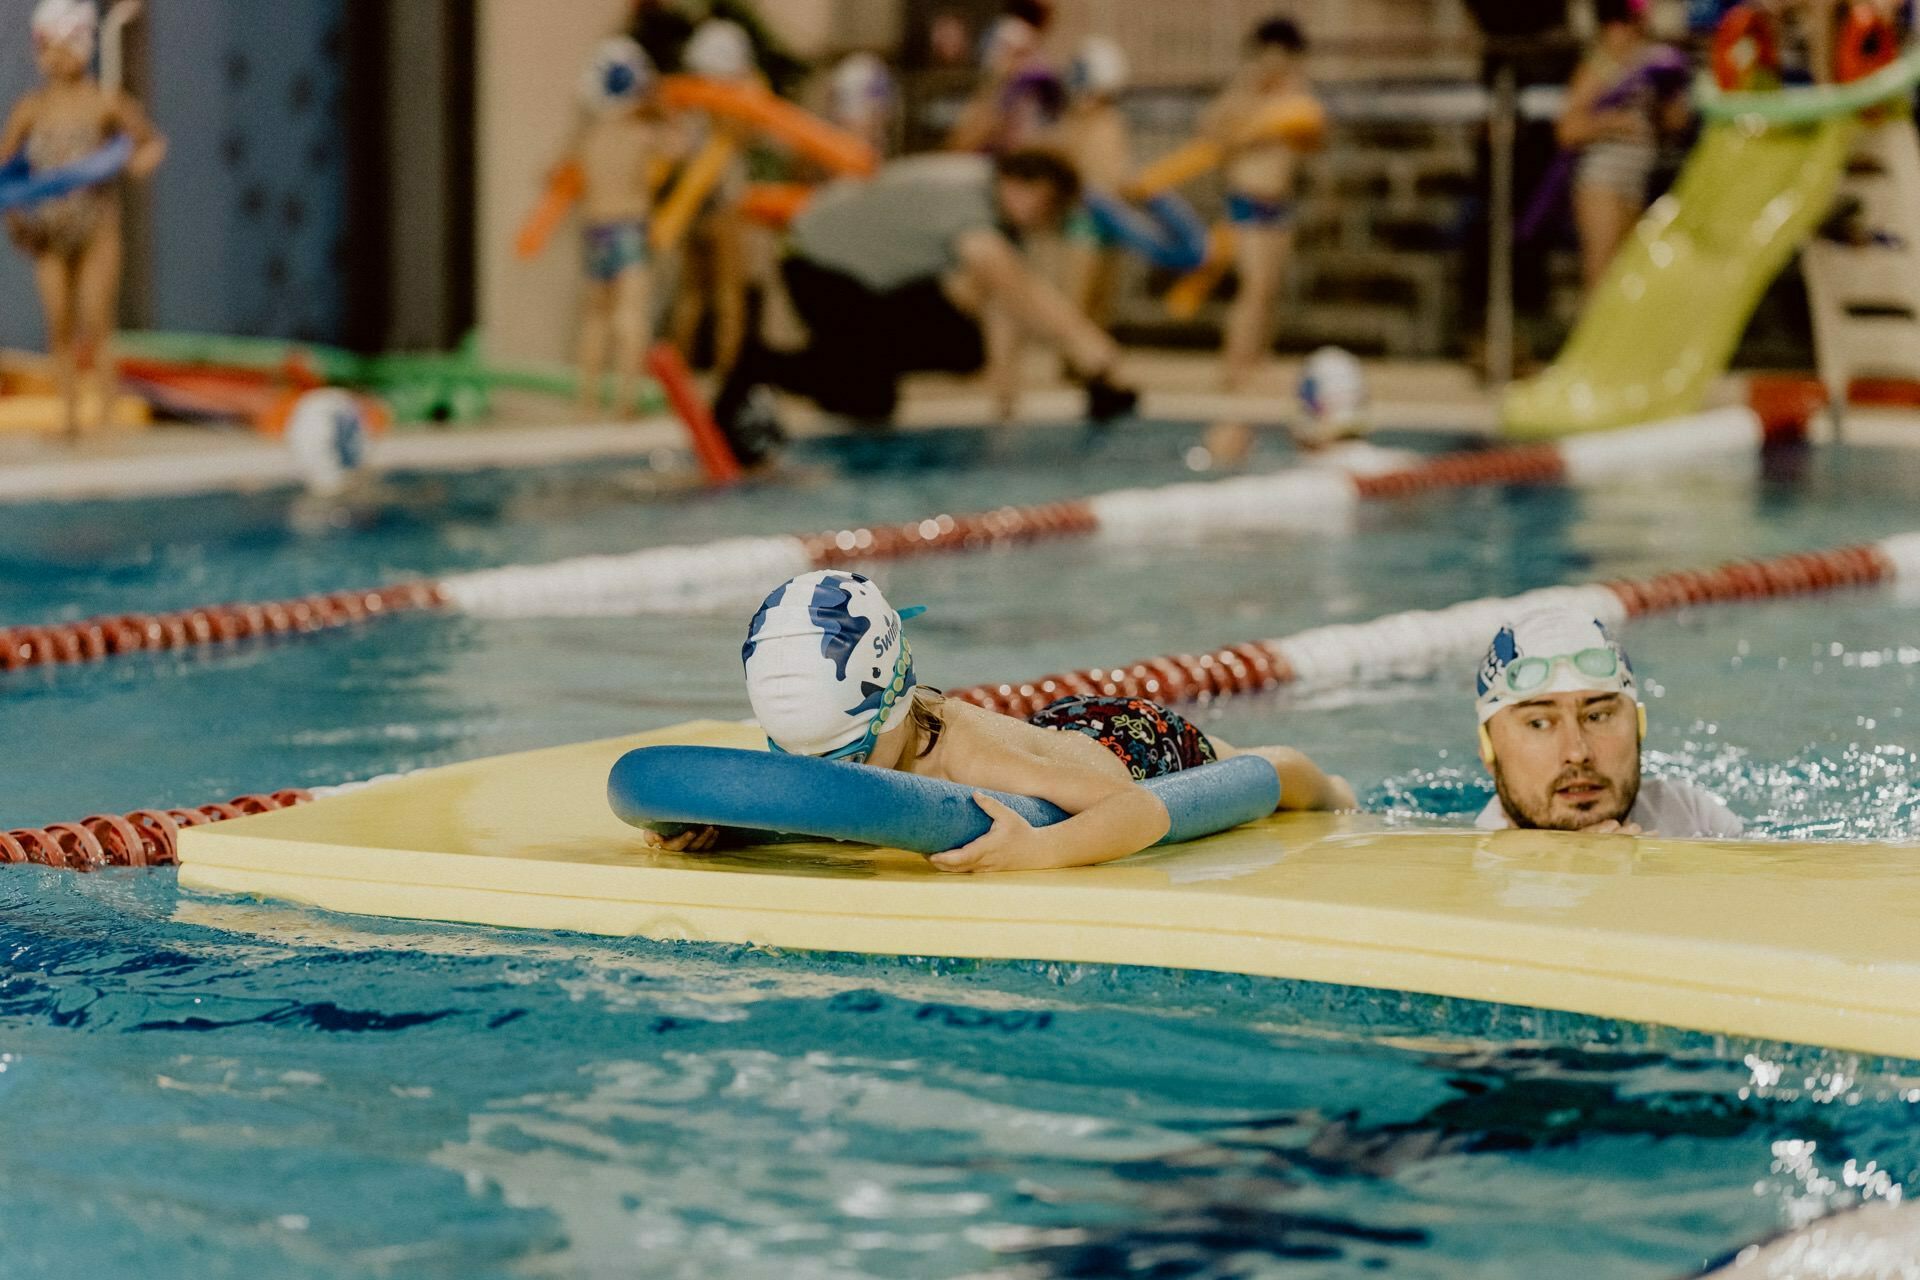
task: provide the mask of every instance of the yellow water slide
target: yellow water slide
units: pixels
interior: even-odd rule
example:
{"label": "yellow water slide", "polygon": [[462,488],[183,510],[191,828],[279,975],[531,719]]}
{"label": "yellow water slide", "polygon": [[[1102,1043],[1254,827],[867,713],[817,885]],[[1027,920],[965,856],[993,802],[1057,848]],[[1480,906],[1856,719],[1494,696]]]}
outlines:
{"label": "yellow water slide", "polygon": [[1546,372],[1510,387],[1503,403],[1503,426],[1511,437],[1539,438],[1620,427],[1696,411],[1728,363],[1758,299],[1830,210],[1865,112],[1909,91],[1920,78],[1920,53],[1913,52],[1856,84],[1750,93],[1698,92],[1706,129],[1675,187],[1651,207],[1594,292],[1559,358]]}

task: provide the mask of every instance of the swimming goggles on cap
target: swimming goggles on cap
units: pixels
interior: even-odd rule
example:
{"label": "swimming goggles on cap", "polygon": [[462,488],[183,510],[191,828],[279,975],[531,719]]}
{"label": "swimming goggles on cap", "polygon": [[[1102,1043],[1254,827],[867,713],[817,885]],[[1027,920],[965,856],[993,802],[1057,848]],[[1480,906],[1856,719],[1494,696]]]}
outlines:
{"label": "swimming goggles on cap", "polygon": [[[862,737],[842,746],[823,753],[813,758],[863,764],[869,758],[899,699],[918,682],[912,680],[912,660],[909,642],[902,636],[891,676],[875,712],[869,721]],[[912,606],[897,611],[903,621],[925,612],[924,606]],[[768,745],[771,751],[781,754],[791,754],[769,738]]]}
{"label": "swimming goggles on cap", "polygon": [[1550,682],[1557,667],[1565,663],[1580,675],[1597,681],[1614,681],[1620,678],[1622,663],[1617,650],[1607,647],[1591,647],[1569,655],[1521,657],[1507,664],[1500,676],[1508,692],[1522,696],[1543,688]]}

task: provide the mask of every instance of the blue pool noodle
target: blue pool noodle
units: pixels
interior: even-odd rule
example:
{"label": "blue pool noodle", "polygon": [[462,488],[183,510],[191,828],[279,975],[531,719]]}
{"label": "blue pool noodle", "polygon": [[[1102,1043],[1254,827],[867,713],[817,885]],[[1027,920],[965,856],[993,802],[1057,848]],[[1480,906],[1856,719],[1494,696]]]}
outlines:
{"label": "blue pool noodle", "polygon": [[1092,190],[1083,196],[1085,207],[1102,234],[1120,247],[1137,254],[1154,266],[1182,273],[1197,269],[1205,260],[1208,244],[1207,226],[1191,205],[1171,191],[1146,200],[1144,212],[1112,195]]}
{"label": "blue pool noodle", "polygon": [[[832,839],[936,854],[968,843],[989,831],[992,822],[972,798],[977,788],[864,765],[738,749],[695,746],[654,746],[630,750],[613,765],[608,782],[608,802],[623,822],[671,835],[693,825],[728,828],[733,843],[779,839]],[[1277,771],[1261,756],[1241,756],[1144,782],[1166,807],[1172,825],[1160,844],[1178,843],[1211,834],[1272,814],[1280,800]],[[1070,816],[1056,806],[1033,797],[987,790],[1037,828],[1062,821]]]}
{"label": "blue pool noodle", "polygon": [[67,164],[40,171],[32,170],[23,151],[0,167],[0,211],[30,206],[79,189],[100,184],[119,174],[131,157],[134,147],[132,136],[120,134],[98,149]]}

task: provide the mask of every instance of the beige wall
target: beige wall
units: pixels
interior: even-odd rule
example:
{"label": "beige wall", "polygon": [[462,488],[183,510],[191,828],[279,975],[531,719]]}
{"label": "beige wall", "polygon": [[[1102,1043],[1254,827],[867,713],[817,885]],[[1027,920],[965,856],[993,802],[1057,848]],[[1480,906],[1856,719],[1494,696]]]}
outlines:
{"label": "beige wall", "polygon": [[622,26],[628,0],[480,0],[478,17],[477,226],[478,314],[489,359],[562,363],[570,359],[580,272],[576,238],[564,229],[537,261],[521,262],[512,255],[515,228],[542,191],[545,176],[565,141],[572,121],[580,72],[597,40]]}

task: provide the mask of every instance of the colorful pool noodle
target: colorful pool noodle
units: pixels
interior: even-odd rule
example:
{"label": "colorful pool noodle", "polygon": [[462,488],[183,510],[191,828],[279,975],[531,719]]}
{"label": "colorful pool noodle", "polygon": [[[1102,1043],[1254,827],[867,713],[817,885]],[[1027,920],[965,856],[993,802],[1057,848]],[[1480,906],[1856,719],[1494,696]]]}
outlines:
{"label": "colorful pool noodle", "polygon": [[541,197],[520,227],[515,240],[515,254],[521,260],[530,260],[539,256],[552,236],[584,191],[585,175],[578,164],[569,162],[556,169],[548,181]]}
{"label": "colorful pool noodle", "polygon": [[[1183,185],[1219,167],[1226,159],[1227,147],[1216,139],[1199,137],[1143,169],[1128,186],[1129,194],[1143,198],[1155,196]],[[1323,143],[1327,124],[1325,109],[1316,101],[1303,96],[1282,101],[1262,112],[1243,135],[1250,141],[1273,139],[1285,141],[1304,149],[1316,149]]]}
{"label": "colorful pool noodle", "polygon": [[834,172],[858,176],[871,175],[879,166],[878,156],[868,143],[851,133],[825,121],[757,84],[733,84],[697,76],[677,75],[665,77],[660,90],[661,101],[669,108],[701,111],[741,123],[784,144]]}
{"label": "colorful pool noodle", "polygon": [[649,230],[649,243],[655,253],[667,253],[677,248],[710,195],[726,175],[726,170],[738,154],[740,144],[723,130],[716,130],[682,171],[669,192],[656,209]]}
{"label": "colorful pool noodle", "polygon": [[124,169],[135,148],[131,135],[121,134],[94,151],[67,164],[39,171],[33,170],[23,149],[0,167],[0,211],[26,208],[69,193],[109,181]]}
{"label": "colorful pool noodle", "polygon": [[689,433],[700,465],[711,484],[729,484],[738,481],[744,474],[740,463],[694,384],[693,376],[680,352],[670,343],[660,342],[650,350],[646,359],[647,369],[660,384],[671,406]]}
{"label": "colorful pool noodle", "polygon": [[[722,826],[740,842],[812,838],[850,841],[931,854],[958,848],[988,833],[993,821],[973,799],[978,789],[945,780],[859,764],[723,747],[655,746],[632,749],[612,765],[607,790],[609,805],[622,821],[670,836],[693,826]],[[1157,845],[1186,842],[1272,815],[1282,792],[1275,769],[1262,757],[1247,755],[1174,773],[1141,783],[1165,805],[1171,825]],[[1054,825],[1071,816],[1049,802],[1026,795],[988,791],[1034,827]]]}
{"label": "colorful pool noodle", "polygon": [[804,183],[758,182],[749,184],[740,203],[740,211],[743,216],[776,229],[783,229],[793,221],[812,199],[815,188]]}
{"label": "colorful pool noodle", "polygon": [[1219,224],[1210,230],[1203,262],[1175,283],[1165,296],[1166,309],[1171,317],[1181,320],[1189,320],[1195,317],[1233,265],[1237,253],[1238,237],[1231,225]]}
{"label": "colorful pool noodle", "polygon": [[1192,206],[1172,190],[1147,199],[1143,210],[1107,193],[1090,190],[1083,201],[1098,230],[1109,240],[1155,266],[1185,273],[1199,268],[1207,258],[1209,229]]}

